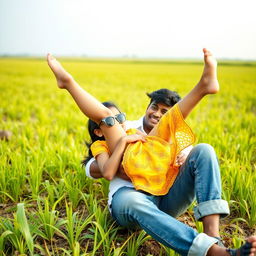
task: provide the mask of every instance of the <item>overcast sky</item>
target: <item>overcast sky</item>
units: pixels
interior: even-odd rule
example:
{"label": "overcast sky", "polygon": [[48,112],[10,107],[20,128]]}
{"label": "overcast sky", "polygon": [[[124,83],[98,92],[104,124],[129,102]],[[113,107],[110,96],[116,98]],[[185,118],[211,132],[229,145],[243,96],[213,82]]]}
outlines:
{"label": "overcast sky", "polygon": [[256,59],[256,0],[250,0],[210,0],[112,0],[0,0],[0,55],[7,54],[19,54],[44,55],[48,52],[58,55],[80,55],[110,57],[134,56],[141,57],[178,58],[201,58],[201,48],[206,47],[213,51],[218,58],[225,58]]}

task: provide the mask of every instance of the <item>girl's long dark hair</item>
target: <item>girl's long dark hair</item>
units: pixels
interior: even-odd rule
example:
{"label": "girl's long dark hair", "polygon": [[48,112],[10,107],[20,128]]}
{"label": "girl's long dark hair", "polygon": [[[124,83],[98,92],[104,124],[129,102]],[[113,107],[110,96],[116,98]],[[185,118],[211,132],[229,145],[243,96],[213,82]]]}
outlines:
{"label": "girl's long dark hair", "polygon": [[[91,141],[89,142],[85,142],[88,149],[88,155],[84,158],[86,159],[82,160],[82,165],[85,166],[89,160],[93,157],[90,147],[92,144],[94,142],[98,140],[105,140],[104,136],[100,137],[95,134],[94,131],[95,129],[99,129],[100,128],[97,123],[96,123],[90,119],[88,121],[88,130],[90,137]],[[116,108],[119,112],[121,112],[120,109],[112,102],[108,101],[106,102],[102,102],[103,105],[108,108],[112,107]]]}

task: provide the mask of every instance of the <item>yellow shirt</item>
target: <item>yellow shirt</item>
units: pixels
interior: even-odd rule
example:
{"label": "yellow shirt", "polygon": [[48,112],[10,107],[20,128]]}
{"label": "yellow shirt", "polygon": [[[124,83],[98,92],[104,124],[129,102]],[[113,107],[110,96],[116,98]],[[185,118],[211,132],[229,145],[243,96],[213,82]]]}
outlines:
{"label": "yellow shirt", "polygon": [[[180,151],[194,143],[195,137],[191,129],[185,122],[178,106],[176,103],[165,115],[163,115],[156,127],[156,136],[146,136],[146,142],[138,141],[128,145],[124,153],[122,164],[125,172],[132,182],[135,188],[136,189],[145,191],[154,195],[164,195],[168,192],[179,172],[179,166],[175,165],[175,160]],[[110,153],[105,141],[95,141],[91,147],[92,153],[94,157],[101,153],[106,152]],[[136,129],[131,129],[126,133],[131,134],[136,132]]]}

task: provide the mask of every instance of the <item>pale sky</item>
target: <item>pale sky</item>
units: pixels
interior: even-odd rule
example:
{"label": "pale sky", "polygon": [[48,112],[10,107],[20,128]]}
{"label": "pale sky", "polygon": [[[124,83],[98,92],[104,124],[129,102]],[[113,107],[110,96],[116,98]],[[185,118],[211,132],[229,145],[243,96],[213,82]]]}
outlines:
{"label": "pale sky", "polygon": [[0,55],[7,54],[26,54],[43,56],[48,52],[58,55],[72,56],[85,55],[89,56],[110,57],[134,56],[142,58],[202,58],[201,49],[207,46],[218,58],[245,59],[256,59],[256,0],[250,0],[186,0],[74,0],[0,0]]}

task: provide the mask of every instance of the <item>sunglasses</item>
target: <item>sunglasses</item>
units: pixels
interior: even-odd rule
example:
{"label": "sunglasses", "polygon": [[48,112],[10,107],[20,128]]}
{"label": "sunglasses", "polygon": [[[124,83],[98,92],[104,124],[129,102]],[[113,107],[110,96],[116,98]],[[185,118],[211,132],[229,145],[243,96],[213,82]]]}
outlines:
{"label": "sunglasses", "polygon": [[105,125],[110,127],[114,126],[115,122],[115,120],[119,121],[117,122],[121,124],[125,122],[126,121],[126,117],[125,113],[120,113],[114,116],[111,116],[104,118],[100,121],[99,126],[101,126],[101,124],[105,124]]}

